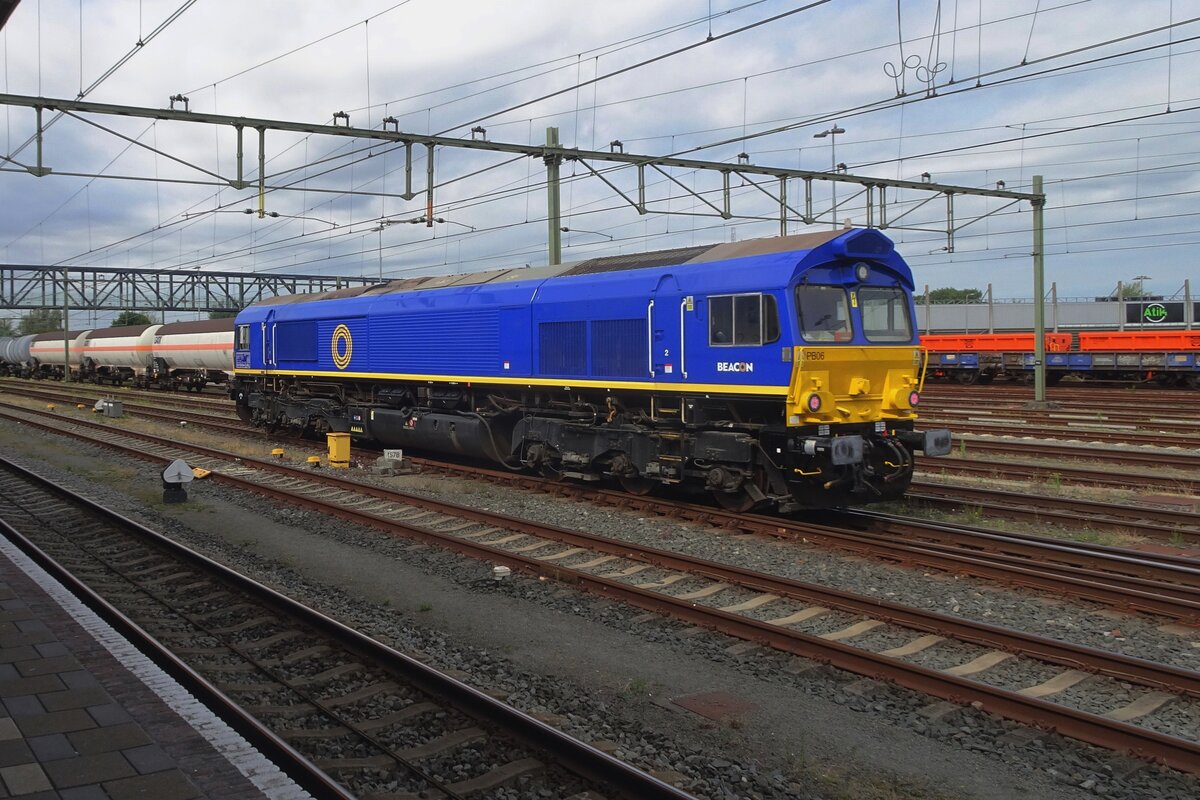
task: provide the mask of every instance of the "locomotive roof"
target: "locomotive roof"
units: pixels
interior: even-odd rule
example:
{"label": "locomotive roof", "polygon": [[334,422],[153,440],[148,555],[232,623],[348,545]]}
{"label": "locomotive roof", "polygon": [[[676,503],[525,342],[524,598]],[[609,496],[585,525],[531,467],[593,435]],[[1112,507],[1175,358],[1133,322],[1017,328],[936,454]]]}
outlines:
{"label": "locomotive roof", "polygon": [[849,232],[844,229],[698,246],[602,257],[557,265],[508,268],[457,275],[428,276],[400,279],[370,286],[360,286],[319,293],[279,296],[254,304],[259,306],[288,304],[369,295],[379,295],[416,290],[584,275],[676,265],[680,266],[783,252],[811,250]]}

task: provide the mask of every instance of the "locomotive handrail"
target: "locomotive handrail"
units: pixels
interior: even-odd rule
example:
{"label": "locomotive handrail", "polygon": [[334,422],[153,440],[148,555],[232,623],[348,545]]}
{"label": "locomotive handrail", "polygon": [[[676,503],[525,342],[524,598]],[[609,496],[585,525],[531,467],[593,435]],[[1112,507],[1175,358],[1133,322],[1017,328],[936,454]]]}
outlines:
{"label": "locomotive handrail", "polygon": [[271,328],[271,362],[272,366],[277,366],[277,323],[273,322]]}
{"label": "locomotive handrail", "polygon": [[653,365],[654,342],[653,331],[653,319],[652,314],[655,302],[652,298],[648,303],[647,314],[648,352],[648,370],[651,377],[657,376]]}
{"label": "locomotive handrail", "polygon": [[264,367],[268,365],[267,356],[267,335],[266,322],[260,323],[261,329],[262,360]]}

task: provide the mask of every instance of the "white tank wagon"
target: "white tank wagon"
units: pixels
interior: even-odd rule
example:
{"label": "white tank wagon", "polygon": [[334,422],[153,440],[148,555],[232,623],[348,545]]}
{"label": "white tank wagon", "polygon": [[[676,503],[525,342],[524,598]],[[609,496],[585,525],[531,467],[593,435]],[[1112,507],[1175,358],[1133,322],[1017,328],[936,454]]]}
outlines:
{"label": "white tank wagon", "polygon": [[[64,331],[36,334],[30,344],[30,357],[33,377],[62,378],[64,373]],[[77,372],[81,362],[80,353],[83,341],[91,334],[90,330],[66,332],[65,336],[69,344],[70,369]]]}
{"label": "white tank wagon", "polygon": [[135,325],[91,330],[81,343],[80,350],[81,367],[80,372],[81,379],[99,383],[111,382],[114,386],[143,378],[153,361],[152,348],[155,336],[162,325]]}
{"label": "white tank wagon", "polygon": [[209,383],[223,384],[227,382],[232,371],[234,338],[232,319],[170,323],[160,326],[152,343],[152,362],[148,369],[148,381],[154,385],[180,387],[190,390],[199,390]]}

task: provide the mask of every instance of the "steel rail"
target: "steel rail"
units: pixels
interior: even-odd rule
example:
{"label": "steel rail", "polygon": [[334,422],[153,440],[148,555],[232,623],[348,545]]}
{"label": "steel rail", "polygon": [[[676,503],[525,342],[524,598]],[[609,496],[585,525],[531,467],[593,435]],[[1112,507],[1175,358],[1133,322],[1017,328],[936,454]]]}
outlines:
{"label": "steel rail", "polygon": [[[0,466],[20,474],[71,502],[166,550],[170,554],[227,583],[288,618],[297,619],[367,659],[401,675],[428,694],[444,698],[469,714],[487,721],[536,748],[553,755],[562,764],[589,780],[618,788],[633,798],[662,798],[666,800],[694,800],[693,796],[665,783],[502,702],[369,637],[348,626],[120,514],[79,495],[46,478],[0,457]],[[42,551],[18,533],[38,559],[53,565],[57,573],[66,576],[69,587],[79,586],[140,634],[138,638],[153,640],[135,624],[59,566]],[[164,649],[169,662],[202,682],[229,707],[236,710],[237,720],[247,720],[252,732],[262,727],[218,690]],[[336,783],[268,730],[266,734],[323,778],[320,784],[338,788]],[[150,454],[142,454],[150,459],[165,460]],[[343,791],[333,796],[352,798]],[[0,520],[5,531],[12,528]]]}
{"label": "steel rail", "polygon": [[[1136,427],[1142,425],[1162,425],[1188,432],[1200,430],[1200,422],[1178,414],[1178,407],[1158,407],[1155,411],[1142,406],[1132,407],[1129,403],[1100,405],[1071,403],[1058,403],[1045,408],[1032,408],[1001,398],[996,399],[974,398],[967,402],[930,409],[930,413],[960,416],[977,414],[998,416],[1011,415],[1034,419],[1045,422],[1054,420],[1088,422]],[[922,403],[928,408],[923,392]]]}
{"label": "steel rail", "polygon": [[1038,523],[1057,522],[1078,527],[1081,522],[1089,529],[1129,533],[1148,537],[1161,542],[1193,547],[1200,546],[1200,514],[1159,508],[1133,507],[1121,504],[1071,498],[1036,496],[1018,492],[915,480],[903,499],[910,504],[925,504],[945,508],[970,508],[988,511],[992,515]]}
{"label": "steel rail", "polygon": [[[1111,408],[1115,405],[1127,405],[1134,401],[1141,407],[1177,410],[1180,404],[1200,406],[1200,394],[1190,389],[1174,390],[1170,387],[1146,386],[1151,391],[1139,391],[1125,387],[1092,385],[1088,386],[1073,386],[1059,385],[1047,389],[1049,402],[1070,407],[1088,407]],[[965,398],[974,403],[1028,402],[1033,400],[1033,387],[998,384],[962,386],[954,383],[927,382],[922,394],[922,399],[959,402]]]}
{"label": "steel rail", "polygon": [[[1023,455],[1034,458],[1047,458],[1051,457],[1108,462],[1151,465],[1157,467],[1167,466],[1185,469],[1200,470],[1200,453],[1159,448],[1154,450],[1132,449],[1101,449],[1093,446],[1053,440],[1027,440],[1007,441],[994,438],[973,437],[968,439],[958,439],[958,445],[968,451]],[[1017,432],[1009,435],[1021,435]]]}
{"label": "steel rail", "polygon": [[[308,496],[248,482],[215,471],[220,480],[354,522],[409,535],[484,560],[508,565],[526,572],[572,583],[604,596],[617,597],[633,605],[669,615],[865,675],[956,702],[979,703],[982,709],[1028,724],[1047,726],[1078,739],[1113,749],[1135,753],[1184,771],[1200,772],[1200,744],[1023,695],[814,636],[568,568],[549,564],[538,559],[362,511],[335,506]],[[1143,684],[1200,696],[1200,673],[929,612],[651,548],[637,547],[621,542],[438,501],[380,490],[377,496],[407,501],[492,525],[500,523],[506,527],[633,560],[689,572],[716,580],[737,581],[749,588],[779,594],[970,641]],[[300,469],[224,454],[261,468],[313,481],[336,484],[356,493],[374,494],[355,482],[311,474]],[[144,458],[164,460],[158,456],[131,449]]]}
{"label": "steel rail", "polygon": [[996,479],[1024,478],[1031,479],[1056,476],[1060,479],[1070,479],[1074,483],[1127,489],[1133,486],[1160,486],[1167,483],[1194,494],[1200,494],[1200,479],[1181,477],[1165,477],[1143,472],[1115,471],[1111,469],[1066,466],[1060,465],[1039,465],[1003,460],[980,462],[965,461],[957,458],[926,459],[921,462],[922,469],[932,472],[969,474]]}
{"label": "steel rail", "polygon": [[[64,393],[73,402],[95,403],[99,399],[117,399],[125,401],[166,404],[181,407],[201,407],[216,411],[229,412],[234,410],[234,405],[231,401],[210,395],[203,395],[162,390],[154,392],[123,387],[107,387],[97,384],[74,383],[65,385],[59,382],[52,383],[0,377],[0,392],[7,391],[23,396],[50,399],[55,397],[54,392]],[[85,395],[84,392],[94,393],[94,396]]]}
{"label": "steel rail", "polygon": [[1022,420],[971,420],[943,419],[932,413],[925,413],[919,418],[925,423],[947,428],[955,433],[1011,435],[1013,430],[1019,430],[1024,435],[1039,435],[1051,440],[1074,441],[1093,441],[1117,444],[1150,445],[1168,447],[1195,447],[1200,440],[1196,435],[1158,434],[1154,432],[1138,431],[1130,428],[1119,429],[1115,426],[1100,427],[1066,426],[1055,427],[1035,424]]}

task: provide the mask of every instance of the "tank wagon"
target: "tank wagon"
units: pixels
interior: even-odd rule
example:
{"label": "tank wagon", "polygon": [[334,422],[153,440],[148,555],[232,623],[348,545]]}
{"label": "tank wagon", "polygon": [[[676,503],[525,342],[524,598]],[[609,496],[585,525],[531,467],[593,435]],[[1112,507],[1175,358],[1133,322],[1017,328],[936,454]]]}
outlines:
{"label": "tank wagon", "polygon": [[95,383],[130,384],[141,387],[198,390],[210,383],[225,384],[232,369],[233,320],[223,319],[150,325],[138,325],[0,338],[0,358],[4,374],[28,377],[61,379],[64,374],[64,337],[68,342],[71,375]]}
{"label": "tank wagon", "polygon": [[572,264],[400,281],[321,294],[278,298],[245,309],[236,319],[232,396],[244,421],[314,433],[343,432],[390,447],[457,453],[581,480],[616,479],[628,490],[642,494],[666,483],[708,490],[730,509],[772,504],[788,509],[865,503],[899,497],[913,478],[914,452],[943,456],[951,449],[948,430],[915,430],[924,363],[915,330],[911,272],[888,238],[874,230],[846,230],[597,259]]}
{"label": "tank wagon", "polygon": [[17,337],[0,337],[0,375],[9,376],[18,376],[22,374],[23,367],[30,361],[30,347],[35,336],[31,334]]}

